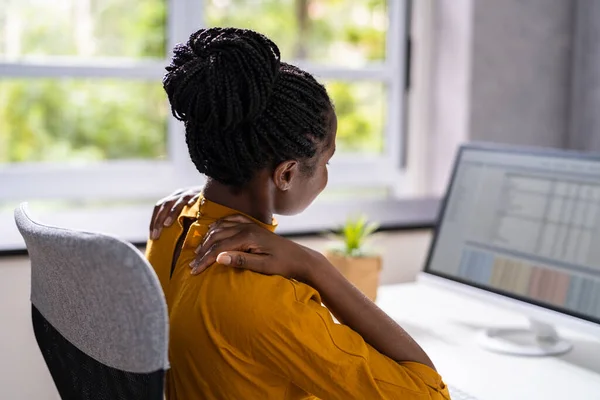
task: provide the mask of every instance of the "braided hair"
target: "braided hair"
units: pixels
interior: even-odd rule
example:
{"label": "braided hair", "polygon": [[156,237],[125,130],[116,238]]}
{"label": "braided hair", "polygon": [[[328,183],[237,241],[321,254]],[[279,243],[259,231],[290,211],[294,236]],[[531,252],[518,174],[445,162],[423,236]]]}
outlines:
{"label": "braided hair", "polygon": [[211,28],[200,30],[192,34],[186,44],[177,45],[162,83],[170,101],[173,115],[185,123],[186,141],[190,156],[198,171],[224,184],[239,187],[249,182],[257,171],[267,167],[273,167],[286,160],[299,160],[304,168],[309,170],[313,167],[306,161],[315,155],[318,144],[328,136],[328,111],[332,109],[332,104],[324,86],[308,73],[295,66],[281,62],[279,48],[264,35],[250,30],[233,28]]}

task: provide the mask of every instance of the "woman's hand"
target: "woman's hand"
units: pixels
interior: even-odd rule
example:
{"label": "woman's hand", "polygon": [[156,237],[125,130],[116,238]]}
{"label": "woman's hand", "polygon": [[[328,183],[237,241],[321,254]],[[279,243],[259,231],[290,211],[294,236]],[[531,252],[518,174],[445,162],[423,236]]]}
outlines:
{"label": "woman's hand", "polygon": [[154,208],[150,224],[150,237],[153,241],[159,238],[163,227],[171,226],[184,207],[193,205],[198,199],[201,192],[201,187],[193,187],[191,188],[185,188],[177,190],[168,196],[158,201]]}
{"label": "woman's hand", "polygon": [[270,275],[278,275],[303,281],[307,281],[313,266],[325,259],[320,253],[300,245],[264,229],[248,218],[240,215],[236,215],[219,220],[211,226],[203,243],[195,250],[199,257],[191,265],[193,274],[198,274],[216,262],[238,268],[247,269],[260,273]]}

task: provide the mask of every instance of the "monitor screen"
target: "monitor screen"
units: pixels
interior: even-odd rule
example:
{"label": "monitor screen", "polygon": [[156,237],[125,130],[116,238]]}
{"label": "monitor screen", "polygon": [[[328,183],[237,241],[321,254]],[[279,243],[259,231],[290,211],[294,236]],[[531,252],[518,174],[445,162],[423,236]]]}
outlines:
{"label": "monitor screen", "polygon": [[545,153],[526,152],[465,146],[459,153],[426,268],[426,272],[552,309],[600,324],[600,159],[569,152]]}

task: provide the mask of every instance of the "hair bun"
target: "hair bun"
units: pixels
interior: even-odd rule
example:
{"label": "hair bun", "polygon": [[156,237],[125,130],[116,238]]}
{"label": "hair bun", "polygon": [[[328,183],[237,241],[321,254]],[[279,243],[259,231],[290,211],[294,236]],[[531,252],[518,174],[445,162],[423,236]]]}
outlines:
{"label": "hair bun", "polygon": [[280,66],[280,55],[278,47],[264,35],[250,30],[231,28],[212,28],[200,30],[191,35],[187,43],[175,46],[172,62],[166,67],[167,73],[162,81],[169,98],[174,116],[208,135],[233,130],[238,125],[251,122],[266,109]]}

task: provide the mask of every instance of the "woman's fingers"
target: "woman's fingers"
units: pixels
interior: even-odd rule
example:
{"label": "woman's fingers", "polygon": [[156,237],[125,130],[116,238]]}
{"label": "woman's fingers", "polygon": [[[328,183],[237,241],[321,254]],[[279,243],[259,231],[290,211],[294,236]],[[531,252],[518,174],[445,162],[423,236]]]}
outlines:
{"label": "woman's fingers", "polygon": [[247,269],[256,272],[270,275],[268,268],[269,259],[273,257],[268,254],[258,254],[236,251],[228,251],[226,252],[222,252],[217,254],[213,262],[213,256],[211,255],[209,260],[194,268],[191,273],[194,275],[198,275],[215,262],[228,266],[241,269]]}
{"label": "woman's fingers", "polygon": [[156,225],[157,218],[161,212],[162,209],[164,204],[172,200],[174,194],[173,194],[159,200],[155,205],[153,211],[152,217],[150,222],[150,226],[149,228],[151,236],[152,238],[152,233],[157,227],[157,223]]}
{"label": "woman's fingers", "polygon": [[189,190],[182,193],[177,197],[175,203],[171,205],[169,210],[163,223],[164,226],[171,226],[176,219],[180,214],[185,206],[192,206],[198,199],[201,193],[196,189],[192,189],[194,190]]}
{"label": "woman's fingers", "polygon": [[167,208],[165,213],[164,220],[160,226],[161,230],[163,226],[167,227],[172,225],[175,219],[178,217],[182,210],[187,204],[189,200],[189,196],[182,196],[177,198],[175,202],[171,203],[169,208]]}
{"label": "woman's fingers", "polygon": [[200,254],[201,257],[196,259],[189,264],[192,269],[192,274],[197,274],[201,272],[209,266],[215,263],[219,254],[226,251],[232,251],[247,252],[253,250],[255,246],[249,238],[248,234],[243,231],[232,235],[228,231],[222,239],[214,241],[212,245],[206,247],[207,250],[203,250]]}
{"label": "woman's fingers", "polygon": [[267,254],[254,254],[236,251],[226,251],[218,254],[216,261],[221,264],[237,268],[246,269],[261,273],[267,273],[267,265],[271,256]]}
{"label": "woman's fingers", "polygon": [[238,251],[246,251],[248,248],[244,235],[240,235],[240,231],[234,228],[228,228],[212,234],[209,242],[205,241],[196,252],[198,255],[190,264],[193,274],[199,273],[209,266],[215,263],[218,254],[227,250]]}
{"label": "woman's fingers", "polygon": [[168,212],[174,203],[174,200],[168,200],[164,199],[166,200],[158,203],[155,207],[151,224],[151,228],[150,239],[155,240],[159,238],[165,219],[167,218]]}
{"label": "woman's fingers", "polygon": [[[247,217],[240,215],[235,215],[223,218],[222,218],[211,225],[203,241],[195,250],[195,254],[202,254],[203,250],[210,248],[214,243],[216,241],[222,240],[238,233],[245,227],[254,227],[256,223]],[[233,230],[229,228],[238,228]]]}
{"label": "woman's fingers", "polygon": [[158,213],[160,209],[160,205],[155,205],[153,209],[153,211],[149,226],[150,239],[151,238],[153,237],[152,233],[154,229],[155,221]]}
{"label": "woman's fingers", "polygon": [[171,226],[181,212],[184,207],[193,205],[198,199],[200,195],[200,191],[197,187],[193,189],[179,189],[168,196],[158,201],[155,206],[153,212],[150,225],[150,238],[154,240],[158,239],[162,231],[163,227]]}
{"label": "woman's fingers", "polygon": [[[257,253],[258,248],[254,240],[256,235],[255,229],[263,231],[253,220],[248,217],[241,215],[232,215],[221,219],[212,224],[209,229],[202,244],[195,249],[195,253],[199,256],[189,264],[192,269],[192,274],[199,274],[211,265],[217,262],[217,256],[225,251],[230,252],[236,252],[236,257],[233,261],[238,267],[242,267],[247,258],[240,258],[239,254],[247,254],[248,250]],[[250,254],[259,257],[258,259],[252,258],[252,265],[256,265],[257,269],[263,264],[257,264],[265,254]]]}
{"label": "woman's fingers", "polygon": [[210,232],[217,229],[234,227],[236,226],[241,227],[244,225],[237,222],[232,222],[220,220],[211,225],[208,232]]}
{"label": "woman's fingers", "polygon": [[208,232],[203,241],[195,250],[196,254],[202,255],[212,246],[217,242],[233,236],[241,232],[241,228],[238,223],[233,225],[227,226],[220,225],[217,227],[213,228]]}
{"label": "woman's fingers", "polygon": [[188,201],[187,205],[190,206],[191,206],[198,200],[200,196],[200,192],[199,192],[194,195],[192,195],[190,199]]}
{"label": "woman's fingers", "polygon": [[235,214],[237,215],[233,215],[225,217],[220,220],[221,221],[225,222],[226,221],[230,222],[245,223],[250,223],[254,224],[255,222],[251,219],[250,218],[240,214]]}

